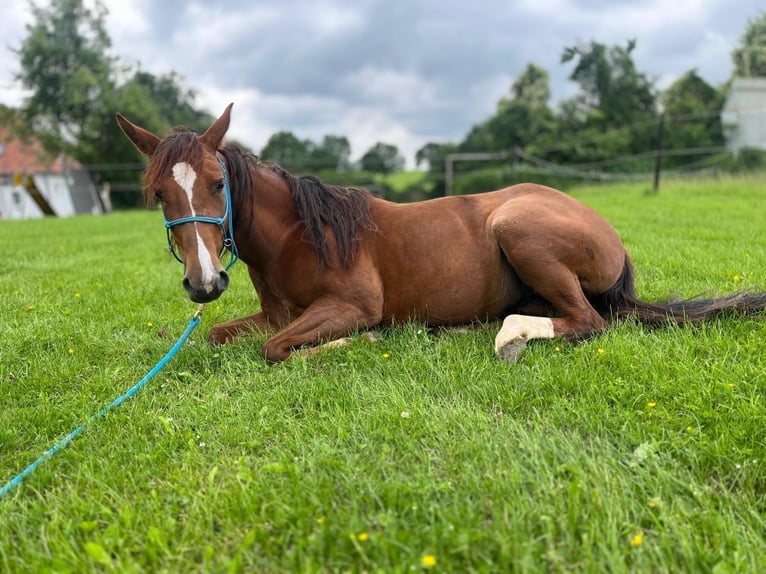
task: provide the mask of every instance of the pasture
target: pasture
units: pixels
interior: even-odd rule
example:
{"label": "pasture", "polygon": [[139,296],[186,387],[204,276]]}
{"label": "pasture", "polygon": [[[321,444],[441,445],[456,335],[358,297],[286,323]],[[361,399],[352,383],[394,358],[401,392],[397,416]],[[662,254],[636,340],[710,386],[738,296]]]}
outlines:
{"label": "pasture", "polygon": [[[536,341],[514,366],[498,362],[491,353],[497,323],[466,333],[430,331],[415,323],[388,329],[376,343],[359,340],[349,346],[267,367],[261,356],[262,335],[232,346],[210,348],[205,335],[213,323],[251,313],[257,303],[242,263],[232,268],[232,285],[220,300],[209,304],[189,343],[138,395],[97,423],[0,501],[0,571],[15,572],[104,570],[117,572],[446,571],[762,572],[766,566],[766,318],[723,317],[700,326],[652,330],[627,321],[585,342]],[[196,308],[180,286],[182,268],[166,252],[161,212],[136,211],[97,217],[0,223],[4,262],[0,278],[0,481],[3,485],[58,440],[140,379],[174,343]],[[665,182],[659,196],[646,195],[644,184],[576,189],[575,196],[600,211],[618,230],[634,260],[639,296],[650,301],[673,295],[723,294],[747,287],[766,288],[766,187],[762,178]]]}

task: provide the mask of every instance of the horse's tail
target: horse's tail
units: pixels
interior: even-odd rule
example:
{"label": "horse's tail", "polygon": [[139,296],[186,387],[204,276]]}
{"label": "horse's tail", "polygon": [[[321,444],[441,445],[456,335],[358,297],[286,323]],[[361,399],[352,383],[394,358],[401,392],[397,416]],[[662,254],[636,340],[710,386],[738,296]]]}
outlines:
{"label": "horse's tail", "polygon": [[642,323],[653,325],[661,325],[669,322],[681,325],[705,320],[719,315],[732,313],[748,315],[754,315],[766,310],[766,292],[741,291],[730,295],[714,298],[695,297],[684,300],[673,299],[661,302],[653,303],[640,300],[635,294],[633,266],[626,254],[623,272],[612,288],[592,302],[596,309],[607,319],[619,319],[632,317]]}

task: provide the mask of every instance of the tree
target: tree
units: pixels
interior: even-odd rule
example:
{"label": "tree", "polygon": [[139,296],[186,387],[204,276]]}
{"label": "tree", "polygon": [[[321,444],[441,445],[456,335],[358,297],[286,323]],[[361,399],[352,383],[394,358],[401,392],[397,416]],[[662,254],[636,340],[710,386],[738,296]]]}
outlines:
{"label": "tree", "polygon": [[638,71],[632,58],[632,53],[636,45],[635,40],[629,40],[625,47],[617,46],[608,47],[603,44],[593,41],[588,45],[581,45],[564,48],[561,59],[562,63],[574,62],[575,66],[569,78],[580,85],[581,92],[578,99],[585,109],[590,122],[604,129],[616,126],[622,126],[642,120],[655,113],[655,96],[653,84],[644,74]]}
{"label": "tree", "polygon": [[589,43],[565,48],[560,59],[562,63],[575,63],[569,79],[580,85],[580,93],[563,105],[558,126],[557,138],[563,142],[570,142],[566,150],[560,145],[556,161],[593,161],[616,156],[646,151],[656,144],[657,126],[656,94],[653,83],[646,75],[638,71],[631,57],[637,43],[632,39],[623,46],[609,46],[593,41]]}
{"label": "tree", "polygon": [[404,158],[400,155],[397,147],[389,144],[378,142],[363,155],[360,161],[362,169],[369,172],[387,174],[402,170],[405,162]]}
{"label": "tree", "polygon": [[734,76],[753,76],[766,77],[766,10],[754,19],[749,21],[741,38],[741,45],[732,53],[732,57],[734,64]]}
{"label": "tree", "polygon": [[448,155],[457,151],[458,147],[455,143],[443,143],[429,142],[419,149],[416,153],[416,163],[419,167],[423,163],[427,163],[429,169],[428,178],[430,185],[430,194],[437,197],[446,195],[445,169],[446,159]]}
{"label": "tree", "polygon": [[95,0],[93,11],[85,8],[83,0],[53,0],[47,5],[30,4],[35,23],[27,25],[27,36],[18,52],[21,70],[16,78],[32,93],[24,101],[22,109],[33,130],[49,151],[55,152],[66,151],[76,158],[81,159],[77,144],[97,141],[103,117],[108,113],[104,105],[114,88],[113,59],[109,54],[111,41],[106,31],[104,21],[107,12],[100,0]]}
{"label": "tree", "polygon": [[310,172],[325,171],[347,171],[350,167],[350,161],[351,147],[349,141],[345,136],[325,135],[321,143],[317,144],[309,139],[301,140],[290,131],[281,131],[272,135],[260,154],[264,159],[275,162],[290,170]]}
{"label": "tree", "polygon": [[321,143],[318,145],[311,143],[309,147],[311,162],[311,167],[318,170],[347,171],[350,169],[350,162],[351,148],[349,140],[345,136],[329,135],[325,135]]}
{"label": "tree", "polygon": [[174,71],[160,76],[156,76],[150,73],[137,70],[129,82],[144,90],[147,97],[153,104],[153,110],[159,117],[163,118],[163,122],[171,126],[182,125],[202,134],[214,120],[214,116],[207,112],[198,109],[193,105],[197,93],[192,89],[186,88],[181,77]]}
{"label": "tree", "polygon": [[[156,133],[164,133],[173,125],[185,125],[193,129],[205,130],[214,117],[194,107],[194,91],[184,88],[179,76],[173,72],[160,76],[126,67],[108,53],[112,43],[105,29],[106,10],[100,0],[95,0],[93,10],[86,7],[83,0],[53,0],[45,6],[32,4],[33,23],[27,26],[28,34],[18,51],[22,71],[16,76],[31,93],[22,106],[22,112],[35,134],[52,153],[64,151],[86,165],[139,161],[140,155],[120,132],[114,120],[114,111],[120,111]],[[127,78],[120,86],[117,81],[117,76]]]}
{"label": "tree", "polygon": [[297,137],[290,131],[280,131],[271,136],[262,150],[260,155],[263,159],[274,162],[279,164],[287,169],[294,170],[305,169],[309,162],[310,149],[312,145],[309,140],[302,140]]}
{"label": "tree", "polygon": [[[206,129],[214,117],[194,106],[195,92],[185,87],[176,72],[157,76],[124,65],[108,54],[112,44],[105,27],[106,10],[100,0],[86,3],[82,0],[52,0],[43,4],[32,3],[33,22],[27,26],[27,35],[17,51],[22,69],[16,77],[30,93],[23,103],[21,112],[32,131],[51,153],[65,152],[90,168],[96,182],[109,180],[125,189],[137,189],[142,157],[120,131],[114,119],[114,113],[118,110],[155,133],[165,133],[174,125],[184,125],[198,131]],[[131,194],[119,194],[113,198],[115,205],[135,205],[140,197],[138,190]],[[114,164],[129,164],[126,169],[113,169]]]}
{"label": "tree", "polygon": [[537,141],[541,140],[553,131],[555,117],[548,104],[551,94],[548,71],[534,64],[530,63],[522,73],[513,83],[510,90],[510,97],[504,97],[498,102],[496,113],[484,122],[473,127],[459,147],[463,152],[508,150],[518,147],[525,148]]}
{"label": "tree", "polygon": [[514,101],[525,104],[533,108],[546,108],[551,97],[550,80],[550,76],[547,70],[533,63],[529,63],[524,71],[513,83],[511,89]]}
{"label": "tree", "polygon": [[696,70],[690,70],[679,78],[662,94],[667,122],[665,148],[683,148],[719,146],[724,143],[720,114],[724,99],[722,92],[711,86],[697,74]]}
{"label": "tree", "polygon": [[457,152],[457,146],[452,143],[445,143],[429,142],[419,149],[416,153],[416,163],[419,167],[423,163],[427,163],[429,171],[443,174],[446,158],[448,154]]}

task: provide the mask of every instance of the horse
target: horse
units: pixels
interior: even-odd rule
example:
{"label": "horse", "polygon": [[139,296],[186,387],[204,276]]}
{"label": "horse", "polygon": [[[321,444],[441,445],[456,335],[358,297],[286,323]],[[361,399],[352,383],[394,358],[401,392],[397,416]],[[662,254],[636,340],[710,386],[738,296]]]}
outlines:
{"label": "horse", "polygon": [[[495,355],[508,362],[516,361],[531,339],[581,340],[604,331],[613,321],[630,317],[649,325],[694,323],[730,311],[753,315],[766,309],[765,292],[740,292],[723,297],[647,302],[636,297],[632,263],[615,229],[595,211],[559,190],[529,182],[470,196],[451,196],[407,204],[388,202],[363,189],[330,185],[312,176],[296,177],[277,165],[222,144],[229,127],[233,103],[201,135],[177,126],[164,139],[116,114],[119,127],[138,150],[149,158],[143,174],[143,192],[147,205],[159,200],[165,218],[169,247],[184,266],[183,286],[192,302],[205,303],[217,299],[229,285],[228,269],[238,257],[243,262],[260,301],[260,312],[213,326],[208,335],[212,345],[234,342],[254,331],[269,334],[262,351],[268,363],[283,361],[296,351],[374,328],[413,320],[432,326],[454,326],[503,319],[495,340]],[[229,264],[224,268],[222,255],[228,254]]]}

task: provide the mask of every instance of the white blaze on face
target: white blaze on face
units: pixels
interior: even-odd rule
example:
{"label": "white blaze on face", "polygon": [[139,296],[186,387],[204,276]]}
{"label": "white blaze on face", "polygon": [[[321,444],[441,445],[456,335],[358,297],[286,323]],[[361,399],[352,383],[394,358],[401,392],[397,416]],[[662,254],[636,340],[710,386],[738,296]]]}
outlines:
{"label": "white blaze on face", "polygon": [[[193,187],[197,177],[195,170],[187,162],[181,162],[173,165],[172,172],[175,180],[178,184],[185,192],[188,199],[191,216],[197,216],[193,204]],[[212,291],[212,280],[215,274],[215,271],[212,259],[201,238],[198,231],[196,222],[194,222],[198,254],[198,259],[202,276],[202,284],[207,292]]]}

